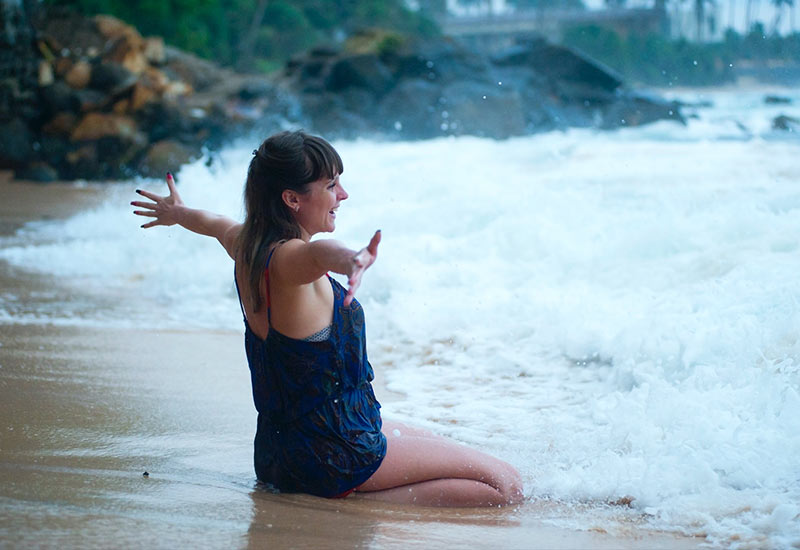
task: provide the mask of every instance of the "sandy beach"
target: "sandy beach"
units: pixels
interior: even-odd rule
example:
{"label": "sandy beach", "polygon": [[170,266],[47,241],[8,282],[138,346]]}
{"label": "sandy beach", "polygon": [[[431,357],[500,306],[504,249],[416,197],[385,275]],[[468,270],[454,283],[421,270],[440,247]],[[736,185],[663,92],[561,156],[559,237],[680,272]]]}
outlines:
{"label": "sandy beach", "polygon": [[[353,496],[343,500],[328,500],[302,495],[276,495],[257,487],[251,462],[255,418],[241,333],[227,331],[130,329],[12,322],[0,323],[0,548],[174,548],[179,547],[244,548],[697,548],[704,540],[641,530],[634,515],[625,527],[606,528],[600,512],[592,529],[578,531],[557,527],[559,518],[576,512],[555,502],[529,501],[516,508],[484,510],[446,510],[404,507],[373,502]],[[65,216],[103,200],[102,188],[14,183],[0,177],[0,233],[10,235],[27,221]],[[18,296],[58,293],[59,283],[0,264],[0,286]],[[376,359],[376,392],[381,402],[393,399],[381,379],[381,363]]]}

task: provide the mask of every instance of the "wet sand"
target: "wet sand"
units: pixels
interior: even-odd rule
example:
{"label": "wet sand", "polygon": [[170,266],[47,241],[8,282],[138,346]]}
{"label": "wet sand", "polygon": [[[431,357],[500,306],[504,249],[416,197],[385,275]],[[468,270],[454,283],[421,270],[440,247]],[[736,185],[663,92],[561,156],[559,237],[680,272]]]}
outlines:
{"label": "wet sand", "polygon": [[[328,500],[302,495],[276,495],[257,487],[252,469],[252,442],[255,420],[241,333],[209,330],[159,331],[144,327],[126,330],[87,326],[54,326],[44,323],[25,324],[10,322],[0,326],[0,548],[214,547],[218,548],[697,548],[703,540],[642,530],[634,517],[627,523],[608,522],[599,511],[587,530],[579,531],[552,526],[576,511],[547,501],[530,501],[516,508],[484,510],[441,510],[388,505],[351,496],[343,500]],[[60,217],[103,200],[103,189],[15,183],[0,179],[0,234],[8,235],[27,220]],[[26,297],[57,286],[57,282],[0,265],[0,284],[5,291]],[[376,393],[383,402],[394,398],[380,381],[381,365],[377,363]]]}

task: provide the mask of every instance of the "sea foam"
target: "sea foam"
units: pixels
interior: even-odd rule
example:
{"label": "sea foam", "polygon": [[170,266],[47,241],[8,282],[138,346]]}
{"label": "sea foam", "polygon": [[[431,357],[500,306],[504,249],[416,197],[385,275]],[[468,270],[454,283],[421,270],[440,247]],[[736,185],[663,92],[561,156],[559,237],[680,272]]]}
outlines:
{"label": "sea foam", "polygon": [[[800,254],[800,139],[770,130],[768,122],[776,112],[753,95],[721,93],[685,127],[669,122],[610,133],[579,130],[498,141],[466,137],[411,143],[337,142],[345,163],[342,183],[351,195],[338,212],[336,237],[354,248],[364,246],[376,228],[384,231],[378,260],[367,274],[358,295],[367,312],[370,359],[400,398],[384,404],[384,413],[479,446],[510,461],[523,472],[529,497],[602,508],[606,503],[629,499],[638,521],[650,527],[702,535],[718,545],[781,547],[800,543],[800,340]],[[135,184],[163,193],[163,182],[146,180],[115,188],[102,207],[67,220],[31,226],[3,242],[0,258],[20,271],[55,273],[60,285],[103,301],[102,313],[91,309],[30,311],[0,296],[1,322],[97,322],[104,324],[242,329],[232,281],[232,264],[217,243],[173,227],[141,230],[128,205]],[[241,188],[253,143],[226,149],[211,167],[197,162],[177,174],[186,203],[241,218]],[[591,520],[574,513],[561,520],[573,527],[592,528]]]}

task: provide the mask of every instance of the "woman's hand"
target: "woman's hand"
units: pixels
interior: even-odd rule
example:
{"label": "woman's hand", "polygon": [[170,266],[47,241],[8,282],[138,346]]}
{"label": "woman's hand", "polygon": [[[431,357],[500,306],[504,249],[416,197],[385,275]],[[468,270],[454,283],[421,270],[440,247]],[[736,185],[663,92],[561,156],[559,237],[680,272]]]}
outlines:
{"label": "woman's hand", "polygon": [[381,231],[377,230],[367,246],[359,251],[352,259],[353,267],[348,279],[348,291],[344,299],[344,305],[349,306],[353,299],[356,291],[360,286],[362,277],[364,273],[375,261],[377,257],[378,246],[381,239]]}
{"label": "woman's hand", "polygon": [[141,216],[155,218],[156,219],[142,225],[141,228],[148,228],[160,225],[169,226],[179,223],[178,215],[184,205],[176,189],[172,175],[168,172],[166,180],[169,191],[169,195],[164,197],[142,190],[136,190],[137,193],[149,199],[154,202],[132,201],[132,205],[146,210],[135,210],[134,214]]}

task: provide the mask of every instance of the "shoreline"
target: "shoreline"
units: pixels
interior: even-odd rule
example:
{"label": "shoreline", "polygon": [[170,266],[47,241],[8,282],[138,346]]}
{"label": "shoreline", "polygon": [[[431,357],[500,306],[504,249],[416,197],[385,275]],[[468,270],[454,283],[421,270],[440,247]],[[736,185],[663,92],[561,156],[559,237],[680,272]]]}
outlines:
{"label": "shoreline", "polygon": [[[514,509],[432,509],[389,505],[353,496],[335,501],[300,495],[276,495],[257,488],[252,468],[252,440],[256,421],[240,331],[128,329],[12,323],[0,324],[0,413],[5,420],[0,442],[0,547],[74,547],[101,548],[115,545],[141,547],[203,546],[225,548],[292,547],[471,548],[698,548],[704,540],[637,528],[635,519],[621,527],[619,520],[607,522],[599,511],[585,531],[552,525],[571,513],[550,502],[530,500]],[[0,231],[8,235],[28,221],[61,218],[102,201],[104,188],[0,182]],[[14,270],[0,269],[0,283],[36,292],[49,277],[23,279]],[[382,365],[376,364],[376,395],[386,403],[394,398],[382,381]]]}

